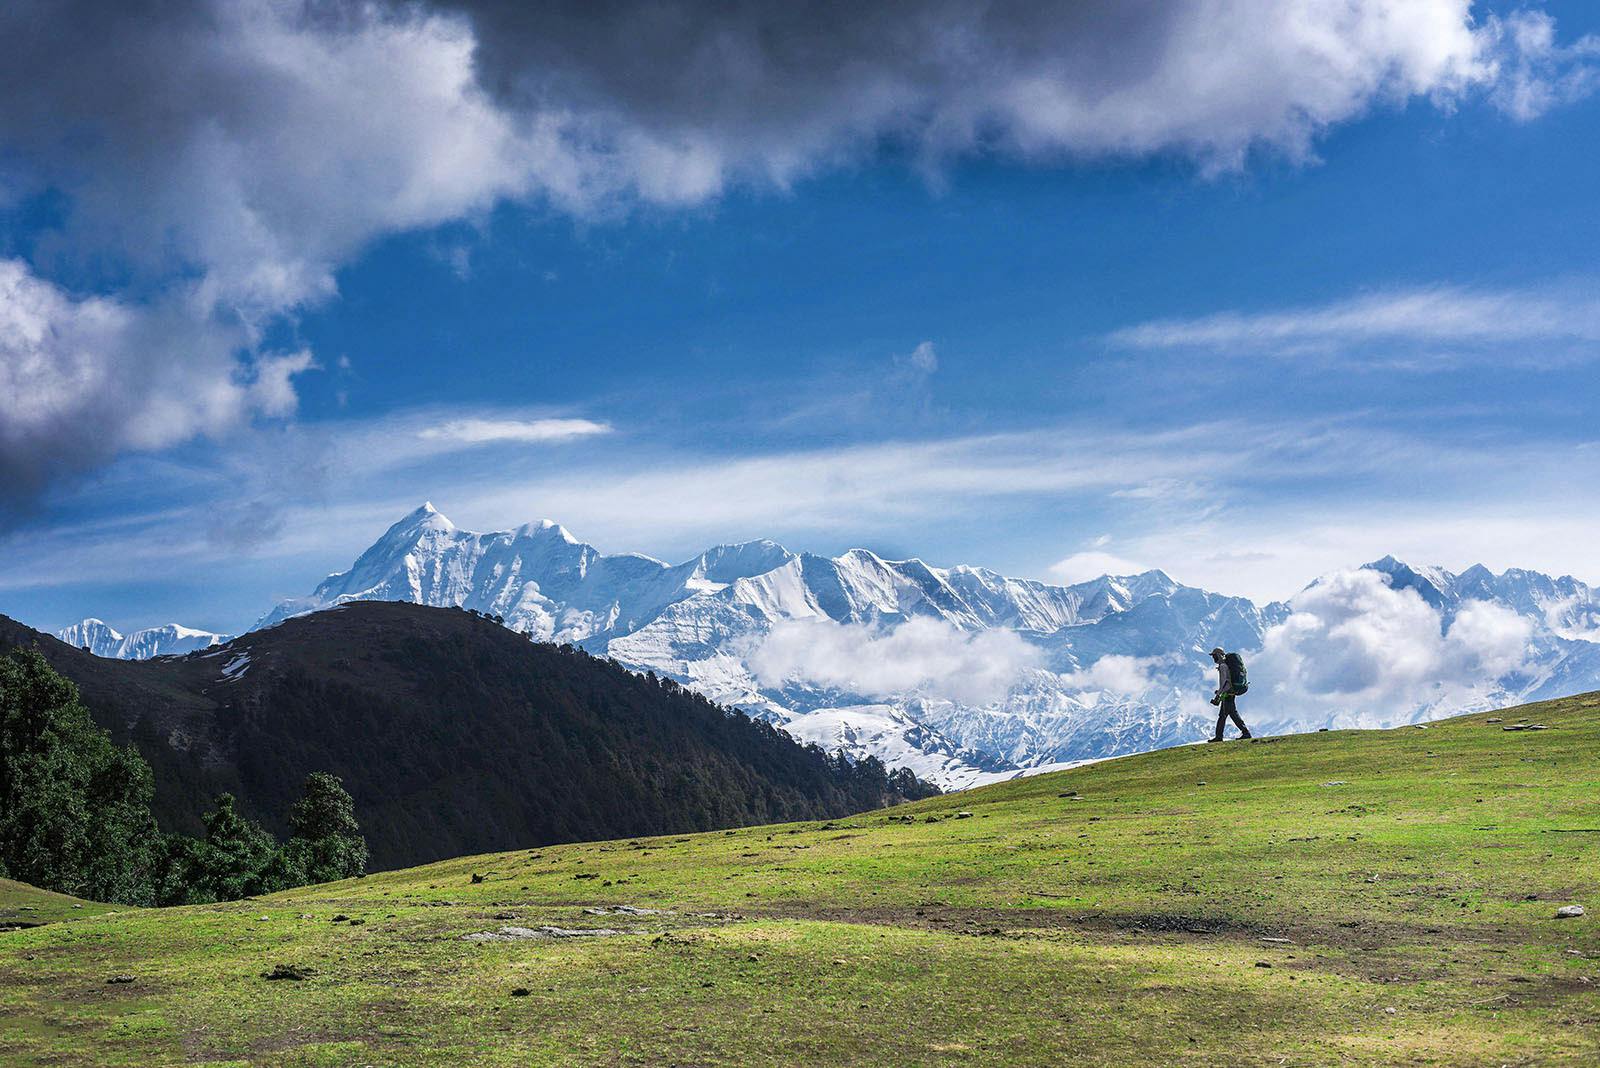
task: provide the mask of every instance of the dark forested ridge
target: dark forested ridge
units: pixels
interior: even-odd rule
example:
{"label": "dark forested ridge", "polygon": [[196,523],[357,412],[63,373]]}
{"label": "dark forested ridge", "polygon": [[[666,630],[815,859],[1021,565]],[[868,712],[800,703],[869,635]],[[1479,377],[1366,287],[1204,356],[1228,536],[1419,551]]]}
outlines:
{"label": "dark forested ridge", "polygon": [[564,841],[682,832],[761,822],[830,817],[896,802],[923,789],[910,775],[888,776],[875,760],[851,768],[763,723],[712,704],[669,681],[640,676],[575,649],[535,643],[472,613],[389,602],[355,602],[240,637],[224,646],[178,658],[123,662],[95,657],[0,616],[0,646],[36,646],[57,670],[77,683],[92,714],[119,742],[132,741],[155,770],[155,812],[164,829],[196,833],[217,792],[236,793],[242,809],[276,831],[309,773],[325,770],[345,780],[377,868],[410,865],[444,857]]}

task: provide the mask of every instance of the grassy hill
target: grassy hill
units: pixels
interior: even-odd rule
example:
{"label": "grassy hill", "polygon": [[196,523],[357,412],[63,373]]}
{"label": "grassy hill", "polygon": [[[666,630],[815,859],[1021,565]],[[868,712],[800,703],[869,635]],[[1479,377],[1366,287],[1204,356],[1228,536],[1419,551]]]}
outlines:
{"label": "grassy hill", "polygon": [[90,902],[64,894],[41,889],[9,879],[0,878],[0,933],[11,929],[31,927],[89,915],[97,915],[114,910],[120,907]]}
{"label": "grassy hill", "polygon": [[[1328,733],[1163,751],[839,820],[564,846],[461,859],[229,905],[92,916],[0,935],[0,1061],[9,1064],[1043,1064],[1597,1064],[1600,1046],[1600,694],[1396,731]],[[1507,732],[1498,720],[1539,722],[1550,730]],[[1558,906],[1587,904],[1590,916],[1556,920]],[[306,978],[275,981],[262,976],[282,964]],[[538,928],[622,932],[571,937]]]}

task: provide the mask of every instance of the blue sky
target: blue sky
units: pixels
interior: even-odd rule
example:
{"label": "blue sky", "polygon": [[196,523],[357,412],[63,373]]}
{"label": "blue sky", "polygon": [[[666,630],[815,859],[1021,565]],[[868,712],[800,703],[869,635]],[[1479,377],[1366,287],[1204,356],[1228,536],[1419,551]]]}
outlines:
{"label": "blue sky", "polygon": [[[489,16],[448,12],[396,45],[385,27],[332,43],[242,3],[235,33],[350,55],[348,78],[321,85],[315,64],[274,74],[282,114],[254,104],[221,146],[180,129],[178,163],[151,163],[112,135],[92,151],[39,132],[54,117],[90,138],[111,105],[36,89],[0,133],[0,299],[1,445],[0,612],[52,629],[93,613],[124,629],[167,621],[231,631],[349,562],[392,521],[427,498],[463,527],[492,530],[548,516],[604,549],[682,558],[709,544],[763,536],[824,553],[855,546],[1049,579],[1161,566],[1183,582],[1263,598],[1288,596],[1320,572],[1392,553],[1422,562],[1535,567],[1600,582],[1596,355],[1600,355],[1599,98],[1591,93],[1600,15],[1585,4],[1522,6],[1371,0],[1325,77],[1280,71],[1312,14],[1275,25],[1290,43],[1201,58],[1238,67],[1224,82],[1194,74],[1180,25],[1160,27],[1165,58],[1117,88],[1164,111],[1186,77],[1219,96],[1183,121],[1094,112],[1096,95],[1062,74],[1046,114],[1006,82],[966,135],[946,129],[985,88],[909,80],[867,123],[817,89],[774,75],[773,100],[748,116],[706,90],[651,110],[606,71],[579,72],[608,89],[603,162],[540,149],[536,110],[491,91],[495,62],[529,79],[539,56],[479,56],[472,86],[451,80]],[[452,104],[435,122],[415,105],[390,121],[370,104],[400,47],[431,48]],[[1064,56],[1095,27],[1055,27]],[[148,123],[135,93],[119,123]],[[158,77],[135,65],[123,88]],[[323,97],[351,106],[348,128]]]}

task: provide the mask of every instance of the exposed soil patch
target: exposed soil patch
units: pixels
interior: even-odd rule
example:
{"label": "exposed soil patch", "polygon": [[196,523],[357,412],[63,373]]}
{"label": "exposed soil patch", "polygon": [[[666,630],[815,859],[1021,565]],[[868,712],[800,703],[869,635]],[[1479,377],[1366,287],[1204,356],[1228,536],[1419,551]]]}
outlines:
{"label": "exposed soil patch", "polygon": [[978,908],[937,905],[844,907],[795,903],[748,909],[734,919],[797,919],[997,935],[1021,931],[1059,929],[1125,935],[1150,935],[1182,941],[1188,939],[1255,941],[1286,938],[1299,945],[1368,952],[1405,944],[1428,944],[1446,941],[1478,945],[1506,945],[1521,942],[1513,932],[1484,927],[1450,926],[1361,921],[1322,925],[1291,924],[1273,925],[1232,918],[1181,913],[1124,913],[1043,908]]}
{"label": "exposed soil patch", "polygon": [[1222,918],[1175,914],[1132,914],[1088,913],[1078,910],[1042,908],[979,908],[939,905],[839,907],[796,904],[764,907],[746,913],[750,918],[799,919],[955,931],[959,933],[1006,934],[1023,930],[1060,929],[1208,936],[1279,934],[1273,929]]}

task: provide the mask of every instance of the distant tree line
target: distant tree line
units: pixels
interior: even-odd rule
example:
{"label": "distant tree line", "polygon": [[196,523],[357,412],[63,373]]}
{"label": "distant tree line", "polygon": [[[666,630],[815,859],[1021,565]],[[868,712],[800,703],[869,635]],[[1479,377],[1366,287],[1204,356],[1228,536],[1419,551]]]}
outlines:
{"label": "distant tree line", "polygon": [[354,816],[352,800],[336,776],[310,773],[287,819],[292,835],[285,843],[238,811],[232,794],[220,794],[204,820],[203,838],[162,832],[150,807],[154,783],[150,766],[134,747],[117,747],[83,707],[76,686],[53,670],[40,652],[17,648],[0,659],[0,876],[92,900],[138,905],[174,905],[226,900],[363,874],[369,851]]}

